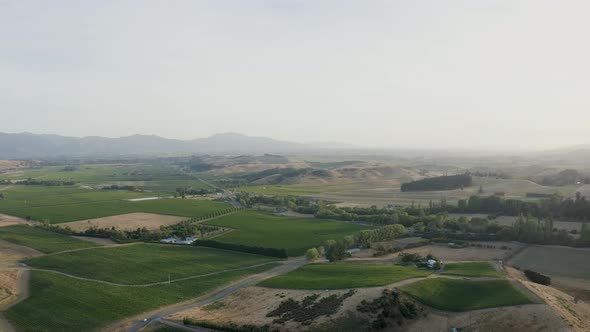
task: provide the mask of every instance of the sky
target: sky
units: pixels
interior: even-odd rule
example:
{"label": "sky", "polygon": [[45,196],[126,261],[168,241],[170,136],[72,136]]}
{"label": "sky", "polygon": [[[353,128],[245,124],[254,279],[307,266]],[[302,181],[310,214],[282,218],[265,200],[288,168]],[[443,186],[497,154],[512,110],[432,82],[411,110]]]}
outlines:
{"label": "sky", "polygon": [[183,139],[206,137],[215,133],[232,132],[298,142],[339,142],[370,147],[419,148],[544,149],[590,143],[590,42],[590,1],[482,1],[378,1],[264,0],[223,1],[138,0],[62,1],[0,0],[0,132],[27,132],[82,136],[95,135],[113,137],[144,133]]}

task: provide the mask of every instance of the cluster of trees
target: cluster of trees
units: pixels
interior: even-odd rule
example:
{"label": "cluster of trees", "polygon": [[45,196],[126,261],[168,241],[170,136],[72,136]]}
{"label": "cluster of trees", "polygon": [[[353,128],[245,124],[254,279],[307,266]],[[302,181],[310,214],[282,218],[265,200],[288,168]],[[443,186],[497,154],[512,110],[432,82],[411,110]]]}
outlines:
{"label": "cluster of trees", "polygon": [[40,180],[29,178],[27,179],[14,182],[12,182],[8,180],[0,180],[0,184],[5,185],[5,184],[26,185],[52,186],[64,186],[73,185],[77,182],[70,180]]}
{"label": "cluster of trees", "polygon": [[525,276],[530,280],[533,282],[544,285],[550,285],[551,283],[551,279],[550,277],[534,271],[528,269],[524,271]]}
{"label": "cluster of trees", "polygon": [[195,222],[196,220],[192,219],[190,220],[186,220],[174,225],[166,226],[161,226],[159,232],[161,238],[171,237],[182,238],[191,237],[204,238],[225,231],[225,229],[221,227],[203,224]]}
{"label": "cluster of trees", "polygon": [[427,178],[402,184],[401,189],[402,192],[415,191],[425,191],[446,190],[450,190],[468,187],[472,185],[472,177],[469,173],[456,175],[443,176]]}
{"label": "cluster of trees", "polygon": [[211,189],[207,189],[203,188],[197,189],[181,187],[177,187],[175,191],[174,196],[175,198],[180,197],[185,200],[187,194],[188,195],[194,196],[196,195],[200,195],[198,196],[213,194],[217,192],[217,190]]}
{"label": "cluster of trees", "polygon": [[266,205],[285,208],[301,213],[313,214],[317,212],[319,208],[319,206],[315,200],[309,198],[293,196],[268,196],[243,192],[236,193],[236,198],[242,206],[249,208],[259,205]]}
{"label": "cluster of trees", "polygon": [[590,176],[580,174],[577,170],[573,169],[566,169],[554,175],[542,177],[541,181],[535,181],[547,186],[560,186],[571,185],[579,183],[590,184]]}
{"label": "cluster of trees", "polygon": [[384,289],[380,297],[369,302],[366,300],[362,300],[356,310],[372,318],[371,325],[371,329],[377,330],[402,325],[404,319],[413,319],[419,316],[423,309],[419,307],[411,300],[406,297],[402,297],[400,292],[396,290],[392,290]]}
{"label": "cluster of trees", "polygon": [[106,186],[102,187],[103,190],[119,190],[134,191],[138,189],[134,186],[128,185],[120,185],[112,184],[114,185]]}
{"label": "cluster of trees", "polygon": [[492,177],[506,179],[510,179],[511,177],[510,175],[499,171],[483,171],[478,170],[474,171],[467,172],[473,176],[482,177]]}
{"label": "cluster of trees", "polygon": [[590,220],[590,201],[588,200],[578,192],[574,198],[565,199],[558,193],[549,196],[537,202],[530,202],[514,199],[505,199],[495,195],[486,197],[476,196],[472,196],[466,200],[459,200],[457,207],[446,205],[438,210],[443,211],[463,213],[482,213],[500,215],[517,216],[522,214],[526,215],[530,215],[541,218],[554,217],[559,217],[582,220]]}
{"label": "cluster of trees", "polygon": [[389,241],[403,236],[407,233],[405,227],[399,224],[394,225],[387,225],[383,227],[374,229],[360,231],[351,236],[347,236],[337,241],[333,240],[327,240],[323,246],[318,248],[313,248],[307,251],[306,256],[310,261],[322,256],[322,252],[324,252],[327,259],[331,262],[339,261],[349,256],[347,251],[349,248],[358,247],[366,248],[370,247],[373,242]]}
{"label": "cluster of trees", "polygon": [[249,253],[267,256],[279,258],[287,258],[288,256],[286,250],[282,248],[268,248],[236,244],[224,243],[212,240],[198,240],[193,243],[193,245],[200,246],[209,247],[228,250]]}

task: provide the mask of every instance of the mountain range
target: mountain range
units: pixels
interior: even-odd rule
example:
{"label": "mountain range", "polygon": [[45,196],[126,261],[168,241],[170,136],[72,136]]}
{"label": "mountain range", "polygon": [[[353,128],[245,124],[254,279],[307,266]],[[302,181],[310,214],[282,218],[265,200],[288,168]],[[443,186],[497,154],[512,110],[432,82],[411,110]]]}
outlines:
{"label": "mountain range", "polygon": [[20,159],[43,158],[76,157],[106,157],[129,156],[146,156],[188,154],[253,154],[276,153],[293,153],[322,148],[333,148],[328,145],[305,144],[283,141],[262,137],[256,137],[233,133],[217,134],[209,137],[190,140],[169,139],[153,135],[135,135],[117,138],[110,138],[94,136],[84,137],[71,137],[56,135],[24,133],[0,133],[0,159]]}

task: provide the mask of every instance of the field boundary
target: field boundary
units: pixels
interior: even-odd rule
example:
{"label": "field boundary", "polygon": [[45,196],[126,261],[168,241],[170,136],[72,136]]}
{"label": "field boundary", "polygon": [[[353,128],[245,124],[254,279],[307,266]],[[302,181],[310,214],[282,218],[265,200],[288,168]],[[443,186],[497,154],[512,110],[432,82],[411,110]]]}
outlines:
{"label": "field boundary", "polygon": [[26,270],[35,271],[40,271],[58,274],[64,276],[79,280],[89,281],[99,283],[122,287],[149,287],[170,284],[193,279],[197,279],[216,275],[224,273],[245,270],[263,266],[273,264],[281,264],[281,261],[272,261],[259,264],[243,267],[218,271],[205,274],[201,275],[195,275],[187,277],[165,281],[158,282],[145,284],[126,284],[106,281],[104,280],[88,278],[78,276],[55,270],[34,268],[34,267],[27,268]]}

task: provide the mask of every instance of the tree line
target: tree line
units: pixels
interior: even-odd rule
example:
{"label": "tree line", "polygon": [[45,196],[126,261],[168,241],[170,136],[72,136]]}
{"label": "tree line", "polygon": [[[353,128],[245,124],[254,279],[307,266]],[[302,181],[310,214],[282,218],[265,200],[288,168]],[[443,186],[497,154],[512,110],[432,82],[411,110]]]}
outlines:
{"label": "tree line", "polygon": [[446,176],[432,177],[401,184],[401,192],[418,191],[427,191],[444,190],[463,189],[464,187],[468,187],[472,185],[472,176],[467,173],[463,174]]}

